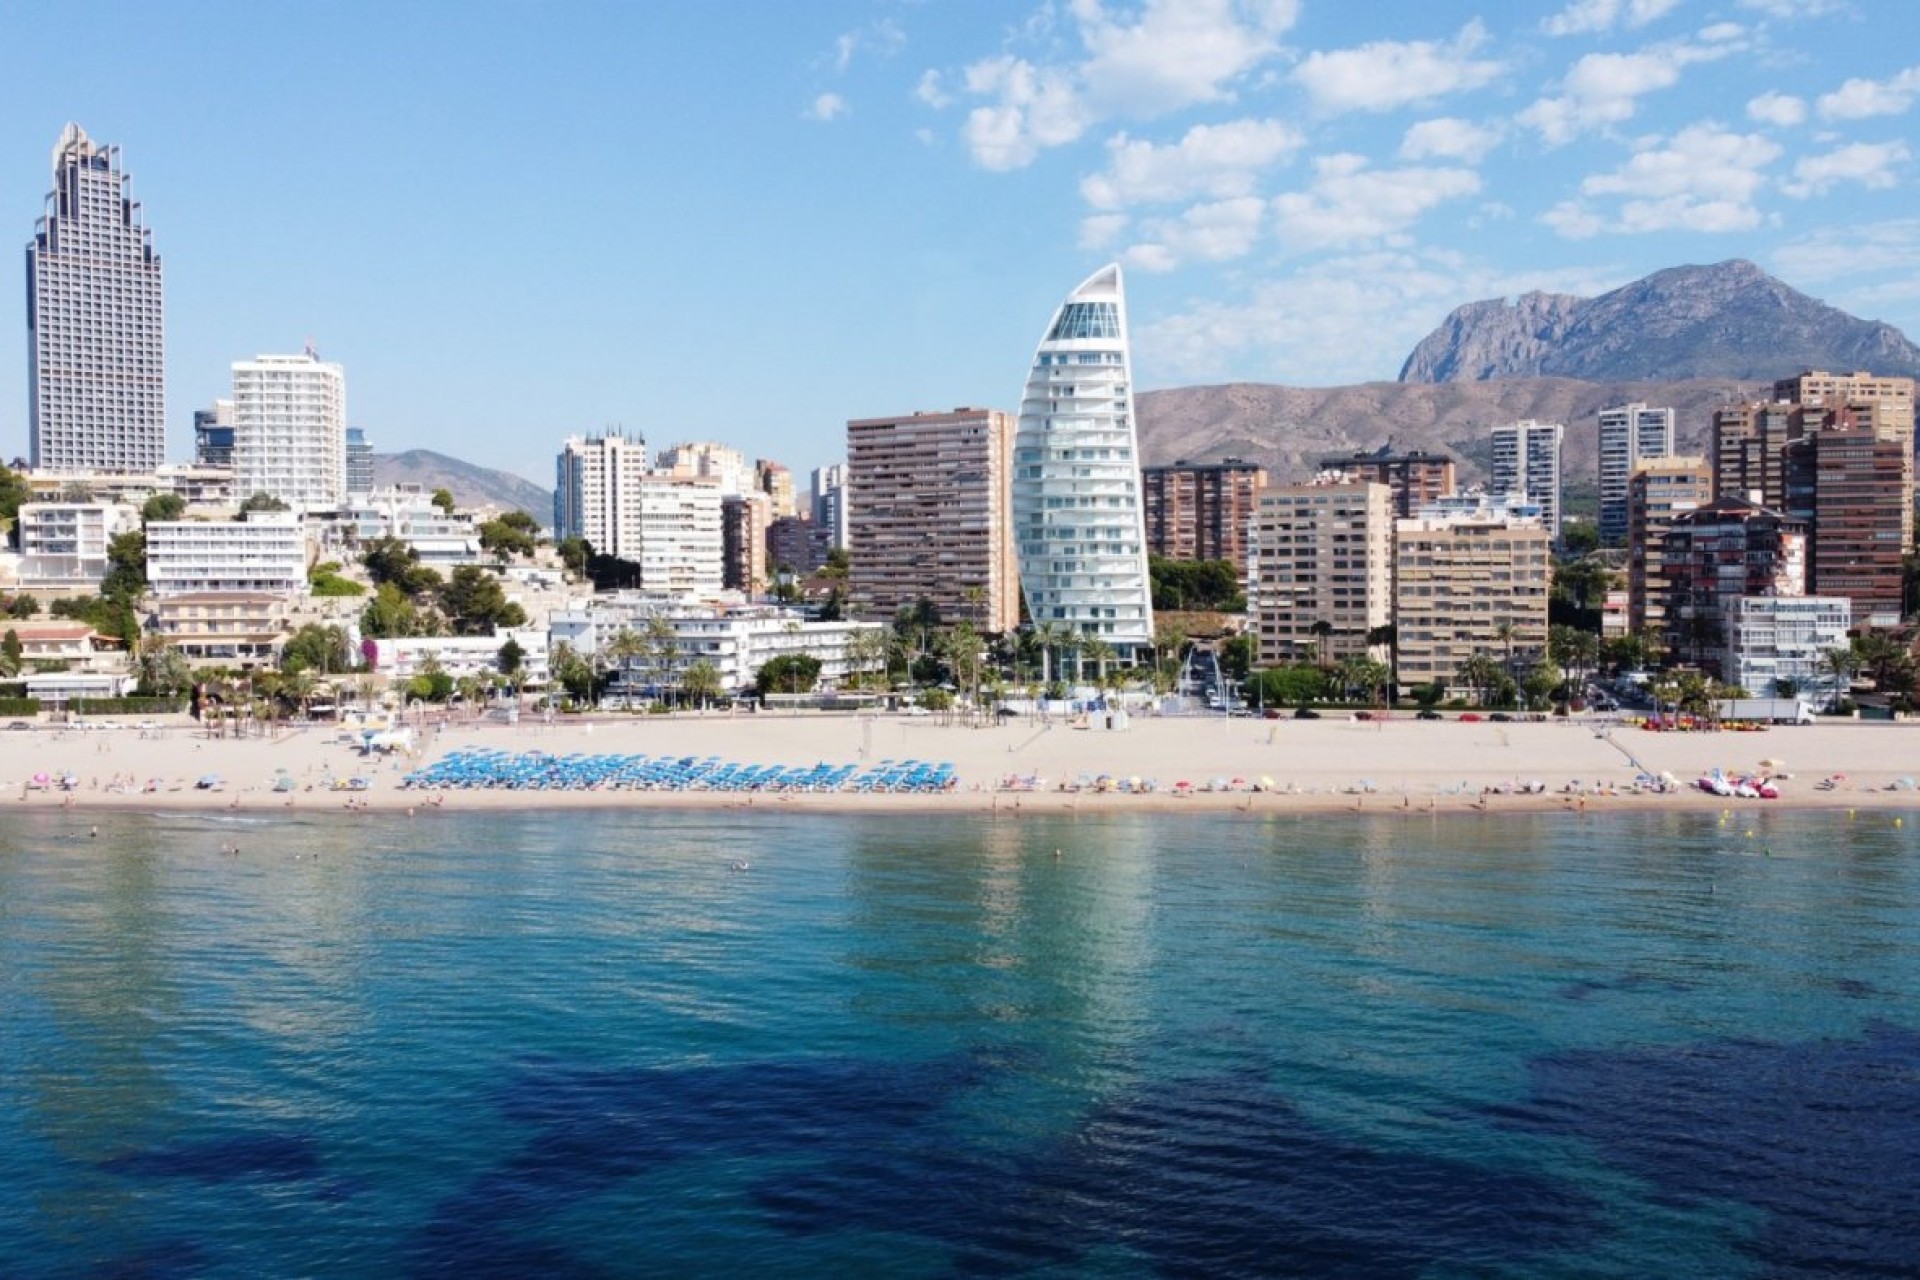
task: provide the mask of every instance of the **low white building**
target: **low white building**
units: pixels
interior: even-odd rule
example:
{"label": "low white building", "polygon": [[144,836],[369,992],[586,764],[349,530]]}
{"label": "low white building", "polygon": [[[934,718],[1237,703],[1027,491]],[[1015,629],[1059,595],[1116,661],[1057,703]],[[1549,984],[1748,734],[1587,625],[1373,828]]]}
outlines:
{"label": "low white building", "polygon": [[458,566],[485,562],[475,518],[469,513],[447,513],[433,503],[432,494],[417,484],[389,486],[363,495],[354,495],[338,510],[313,516],[313,525],[325,554],[337,557],[356,557],[371,543],[384,538],[396,538],[415,550],[422,564],[444,572]]}
{"label": "low white building", "polygon": [[196,521],[154,522],[147,526],[147,572],[150,588],[157,595],[218,592],[304,594],[307,589],[308,550],[306,536],[298,516],[289,512],[255,512],[245,521],[200,522]]}
{"label": "low white building", "polygon": [[1834,678],[1824,659],[1829,650],[1849,647],[1848,631],[1852,623],[1850,599],[1842,597],[1804,596],[1743,597],[1732,601],[1726,616],[1726,682],[1757,696],[1771,696],[1778,691],[1777,681],[1788,679],[1799,692],[1830,687]]}
{"label": "low white building", "polygon": [[524,653],[519,679],[524,686],[543,687],[549,680],[549,635],[545,628],[521,628],[486,636],[408,637],[378,638],[370,640],[372,672],[398,684],[421,674],[432,664],[454,679],[501,674],[498,655],[511,637]]}
{"label": "low white building", "polygon": [[884,633],[884,623],[849,621],[808,621],[796,612],[771,606],[744,606],[731,608],[677,610],[666,617],[673,630],[675,654],[672,663],[662,669],[656,660],[635,659],[616,677],[614,691],[628,690],[644,696],[652,685],[670,691],[678,688],[687,668],[704,661],[716,669],[722,691],[736,691],[752,686],[761,667],[775,658],[788,655],[805,655],[820,661],[819,686],[828,689],[844,683],[856,670],[854,637],[866,633]]}
{"label": "low white building", "polygon": [[134,506],[110,501],[49,501],[25,503],[19,508],[16,523],[20,541],[19,586],[23,589],[90,594],[97,590],[108,569],[108,547],[115,537],[140,528],[140,513]]}

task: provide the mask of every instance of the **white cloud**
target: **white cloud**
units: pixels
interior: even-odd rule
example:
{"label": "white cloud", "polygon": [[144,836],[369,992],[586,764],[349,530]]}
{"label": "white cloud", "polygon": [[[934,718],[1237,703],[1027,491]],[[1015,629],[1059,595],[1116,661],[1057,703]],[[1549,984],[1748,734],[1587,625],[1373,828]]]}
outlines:
{"label": "white cloud", "polygon": [[1091,122],[1066,73],[1058,69],[1038,68],[1022,59],[1005,56],[974,64],[966,70],[966,87],[971,93],[998,98],[997,104],[972,109],[963,128],[963,136],[977,163],[987,169],[1004,170],[1025,167],[1045,148],[1074,141]]}
{"label": "white cloud", "polygon": [[835,73],[845,73],[861,50],[868,50],[881,57],[889,57],[896,54],[905,46],[906,36],[899,24],[891,19],[883,19],[864,28],[847,31],[836,38],[830,62]]}
{"label": "white cloud", "polygon": [[1480,177],[1469,169],[1428,167],[1371,170],[1363,156],[1339,153],[1315,161],[1315,176],[1307,191],[1283,194],[1273,200],[1277,236],[1286,248],[1297,251],[1355,244],[1400,235],[1431,209],[1444,201],[1480,191]]}
{"label": "white cloud", "polygon": [[809,107],[806,113],[807,118],[821,122],[830,122],[847,114],[850,108],[845,99],[837,93],[827,92],[817,96]]}
{"label": "white cloud", "polygon": [[1920,277],[1920,218],[1909,218],[1847,227],[1822,229],[1783,246],[1773,254],[1773,266],[1780,274],[1794,280],[1825,282],[1861,276],[1902,278],[1910,281]]}
{"label": "white cloud", "polygon": [[1459,159],[1468,164],[1478,164],[1500,140],[1503,133],[1497,128],[1478,124],[1454,117],[1442,117],[1416,123],[1406,131],[1399,148],[1400,159],[1418,160],[1436,157]]}
{"label": "white cloud", "polygon": [[1082,218],[1078,239],[1078,248],[1089,251],[1103,251],[1109,249],[1117,242],[1129,223],[1129,217],[1124,214],[1095,214]]}
{"label": "white cloud", "polygon": [[929,69],[924,71],[915,87],[914,96],[924,104],[937,110],[943,109],[955,100],[945,89],[943,77],[938,70]]}
{"label": "white cloud", "polygon": [[1677,85],[1686,66],[1730,56],[1746,47],[1743,41],[1725,40],[1708,44],[1668,43],[1629,53],[1594,53],[1579,58],[1561,80],[1559,97],[1543,97],[1518,114],[1517,120],[1537,130],[1548,145],[1562,145],[1584,132],[1626,122],[1636,114],[1640,96]]}
{"label": "white cloud", "polygon": [[1782,189],[1789,195],[1802,198],[1822,194],[1837,183],[1852,182],[1869,189],[1889,189],[1897,184],[1894,168],[1910,159],[1910,151],[1903,142],[1893,141],[1879,144],[1858,143],[1842,146],[1822,155],[1801,158],[1794,167],[1794,180],[1784,184]]}
{"label": "white cloud", "polygon": [[[961,132],[977,163],[988,169],[1013,169],[1031,163],[1042,150],[1074,141],[1097,122],[1115,118],[1154,118],[1184,107],[1230,99],[1235,85],[1280,51],[1279,37],[1298,19],[1298,0],[1147,0],[1138,10],[1111,14],[1103,0],[1071,0],[1069,11],[1087,55],[1082,60],[1038,63],[1006,53],[967,65],[962,76],[967,93],[990,101],[971,110]],[[946,97],[941,80],[922,77],[919,96],[930,105],[943,105]]]}
{"label": "white cloud", "polygon": [[1778,145],[1760,134],[1735,134],[1715,124],[1698,124],[1682,130],[1660,146],[1645,146],[1614,172],[1589,176],[1582,184],[1582,197],[1617,197],[1623,201],[1611,220],[1591,208],[1585,201],[1561,202],[1541,219],[1566,238],[1584,238],[1601,232],[1636,233],[1666,230],[1717,232],[1752,229],[1762,218],[1752,201],[1766,183],[1766,170],[1783,152]]}
{"label": "white cloud", "polygon": [[1125,264],[1151,271],[1168,271],[1186,261],[1224,262],[1243,257],[1254,248],[1266,218],[1266,202],[1252,196],[1195,205],[1176,218],[1151,221],[1143,230],[1147,238],[1129,248],[1123,256]]}
{"label": "white cloud", "polygon": [[1883,81],[1857,78],[1847,80],[1836,90],[1817,99],[1816,110],[1824,119],[1847,120],[1901,114],[1907,110],[1920,90],[1920,65],[1905,70]]}
{"label": "white cloud", "polygon": [[1463,28],[1453,41],[1373,42],[1350,49],[1309,54],[1292,76],[1305,89],[1318,109],[1325,112],[1382,111],[1484,86],[1504,72],[1501,62],[1471,56],[1488,40],[1484,26],[1477,19]]}
{"label": "white cloud", "polygon": [[1246,119],[1217,125],[1194,126],[1176,143],[1164,146],[1119,135],[1108,142],[1109,164],[1105,172],[1087,177],[1080,186],[1084,197],[1096,208],[1113,209],[1144,202],[1172,202],[1200,195],[1222,198],[1252,194],[1260,172],[1286,158],[1303,144],[1303,136],[1286,122],[1270,119]]}
{"label": "white cloud", "polygon": [[1818,17],[1841,12],[1847,8],[1847,0],[1739,0],[1741,7],[1778,19],[1787,20]]}
{"label": "white cloud", "polygon": [[1547,35],[1560,36],[1604,33],[1619,23],[1631,29],[1643,26],[1657,19],[1673,9],[1680,0],[1573,0],[1565,10],[1542,21],[1541,28]]}
{"label": "white cloud", "polygon": [[1749,100],[1746,106],[1747,116],[1756,121],[1782,127],[1798,125],[1807,118],[1807,105],[1801,98],[1770,91]]}
{"label": "white cloud", "polygon": [[1331,385],[1393,378],[1410,348],[1456,306],[1471,299],[1511,295],[1533,289],[1593,295],[1623,283],[1628,274],[1581,269],[1549,274],[1505,274],[1445,252],[1384,250],[1335,256],[1283,276],[1262,276],[1257,287],[1231,299],[1212,293],[1133,331],[1138,381],[1164,386],[1238,380],[1276,381],[1300,385]]}

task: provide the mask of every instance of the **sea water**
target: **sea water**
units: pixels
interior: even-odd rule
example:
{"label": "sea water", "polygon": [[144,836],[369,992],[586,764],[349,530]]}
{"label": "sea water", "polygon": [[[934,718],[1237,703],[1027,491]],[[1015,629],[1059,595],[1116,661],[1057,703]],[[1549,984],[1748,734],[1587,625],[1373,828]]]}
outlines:
{"label": "sea water", "polygon": [[1915,815],[1823,813],[1264,816],[1257,812],[1052,816],[803,815],[766,805],[726,811],[460,812],[417,815],[8,814],[0,836],[0,1272],[10,1276],[786,1274],[1383,1275],[1915,1274],[1920,1267],[1920,825]]}

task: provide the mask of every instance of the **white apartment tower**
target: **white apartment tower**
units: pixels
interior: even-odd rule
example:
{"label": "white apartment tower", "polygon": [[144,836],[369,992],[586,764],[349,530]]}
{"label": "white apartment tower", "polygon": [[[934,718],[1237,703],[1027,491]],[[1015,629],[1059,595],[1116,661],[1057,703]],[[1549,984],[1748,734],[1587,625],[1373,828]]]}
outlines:
{"label": "white apartment tower", "polygon": [[848,467],[844,461],[813,469],[811,476],[811,517],[816,526],[828,530],[832,548],[845,548],[848,544],[848,505],[847,501]]}
{"label": "white apartment tower", "polygon": [[1650,407],[1641,401],[1601,410],[1598,416],[1599,481],[1598,532],[1602,542],[1610,545],[1623,543],[1628,533],[1628,480],[1643,461],[1673,456],[1675,411],[1668,407]]}
{"label": "white apartment tower", "polygon": [[1551,540],[1557,543],[1560,536],[1563,424],[1524,420],[1518,423],[1494,427],[1492,434],[1493,457],[1489,490],[1495,494],[1522,497],[1540,508],[1542,522]]}
{"label": "white apartment tower", "polygon": [[27,328],[29,352],[29,460],[36,471],[150,473],[165,462],[165,415],[162,266],[137,202],[130,200],[117,146],[96,146],[77,124],[68,123],[52,153],[53,187],[27,250]]}
{"label": "white apartment tower", "polygon": [[347,498],[347,437],[344,370],[340,364],[321,361],[311,347],[299,355],[263,355],[233,364],[234,394],[234,491],[240,502],[264,492],[299,512],[339,508]]}
{"label": "white apartment tower", "polygon": [[1032,623],[1107,642],[1125,660],[1153,643],[1153,624],[1122,274],[1117,264],[1104,267],[1077,287],[1058,308],[1038,347],[1024,393],[1015,437],[1012,509],[1020,578]]}
{"label": "white apartment tower", "polygon": [[584,538],[596,553],[637,561],[642,541],[637,486],[651,472],[645,439],[613,434],[591,437],[573,436],[566,440],[556,462],[554,534],[557,541],[573,537]]}

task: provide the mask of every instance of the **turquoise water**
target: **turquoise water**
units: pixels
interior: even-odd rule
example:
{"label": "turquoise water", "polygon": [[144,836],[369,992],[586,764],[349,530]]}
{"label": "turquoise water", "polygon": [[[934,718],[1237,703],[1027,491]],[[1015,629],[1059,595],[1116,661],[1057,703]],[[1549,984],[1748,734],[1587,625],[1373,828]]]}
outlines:
{"label": "turquoise water", "polygon": [[1920,817],[1780,814],[1269,818],[1230,814],[1033,818],[624,812],[239,819],[107,815],[11,814],[0,840],[0,1273],[15,1276],[794,1274],[1920,1275]]}

